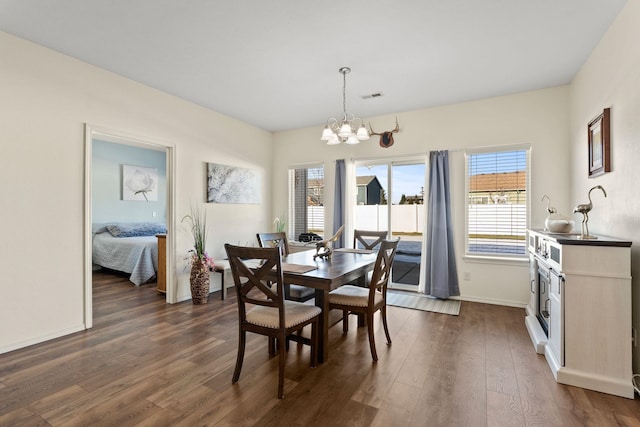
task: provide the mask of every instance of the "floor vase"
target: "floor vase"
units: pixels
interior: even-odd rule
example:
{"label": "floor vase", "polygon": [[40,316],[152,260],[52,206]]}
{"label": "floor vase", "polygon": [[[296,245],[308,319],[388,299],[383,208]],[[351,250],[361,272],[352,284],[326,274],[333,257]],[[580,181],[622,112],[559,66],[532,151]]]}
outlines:
{"label": "floor vase", "polygon": [[204,304],[208,302],[209,291],[210,287],[210,280],[209,269],[206,263],[198,261],[192,263],[190,277],[190,285],[193,304]]}

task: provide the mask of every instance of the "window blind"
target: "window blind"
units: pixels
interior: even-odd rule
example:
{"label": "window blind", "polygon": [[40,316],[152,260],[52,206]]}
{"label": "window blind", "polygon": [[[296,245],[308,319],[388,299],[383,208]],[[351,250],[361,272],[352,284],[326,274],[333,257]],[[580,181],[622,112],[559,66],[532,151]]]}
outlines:
{"label": "window blind", "polygon": [[526,256],[527,205],[528,201],[528,161],[529,149],[474,153],[467,153],[467,255],[504,256]]}
{"label": "window blind", "polygon": [[289,213],[290,223],[288,228],[291,239],[297,239],[300,234],[305,233],[314,233],[322,235],[324,231],[324,167],[311,167],[309,168],[297,168],[289,170]]}

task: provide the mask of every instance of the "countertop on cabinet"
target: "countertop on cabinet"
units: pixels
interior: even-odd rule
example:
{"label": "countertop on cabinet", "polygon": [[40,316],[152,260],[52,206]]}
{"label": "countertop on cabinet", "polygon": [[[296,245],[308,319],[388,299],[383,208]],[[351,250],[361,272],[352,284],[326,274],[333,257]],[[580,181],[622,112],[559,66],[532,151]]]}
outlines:
{"label": "countertop on cabinet", "polygon": [[580,239],[581,233],[555,233],[539,229],[532,229],[531,231],[542,235],[562,245],[576,245],[599,246],[629,247],[632,245],[632,241],[627,241],[607,236],[597,235],[595,239]]}

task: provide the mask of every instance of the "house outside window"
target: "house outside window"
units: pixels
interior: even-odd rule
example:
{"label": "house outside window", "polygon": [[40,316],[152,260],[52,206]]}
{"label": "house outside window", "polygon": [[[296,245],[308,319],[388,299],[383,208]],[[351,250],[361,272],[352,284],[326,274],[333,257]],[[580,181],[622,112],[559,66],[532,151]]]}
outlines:
{"label": "house outside window", "polygon": [[357,205],[386,205],[386,198],[383,187],[378,179],[375,175],[370,176],[356,176],[357,192]]}
{"label": "house outside window", "polygon": [[526,258],[526,233],[528,218],[530,169],[529,164],[530,147],[515,147],[497,151],[466,152],[466,191],[467,195],[466,206],[466,256],[506,258]]}
{"label": "house outside window", "polygon": [[322,165],[303,168],[293,168],[289,169],[289,199],[288,216],[290,219],[288,226],[288,234],[290,239],[295,240],[299,240],[300,235],[304,233],[313,233],[322,236],[324,232],[324,169]]}

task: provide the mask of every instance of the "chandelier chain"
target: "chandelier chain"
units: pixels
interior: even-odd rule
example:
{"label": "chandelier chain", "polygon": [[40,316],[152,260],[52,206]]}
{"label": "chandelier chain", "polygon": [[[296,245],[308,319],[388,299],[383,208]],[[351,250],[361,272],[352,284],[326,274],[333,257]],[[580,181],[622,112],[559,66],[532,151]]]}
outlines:
{"label": "chandelier chain", "polygon": [[346,116],[346,74],[348,73],[344,72],[343,73],[343,113],[346,118]]}

